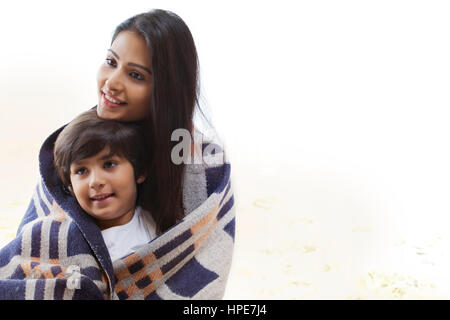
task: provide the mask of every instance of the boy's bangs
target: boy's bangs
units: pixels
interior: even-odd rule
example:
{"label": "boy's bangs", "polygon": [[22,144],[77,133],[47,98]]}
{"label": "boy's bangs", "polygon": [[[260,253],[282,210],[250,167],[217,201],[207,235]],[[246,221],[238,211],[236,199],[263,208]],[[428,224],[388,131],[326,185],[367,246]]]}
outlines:
{"label": "boy's bangs", "polygon": [[116,134],[112,133],[99,133],[98,131],[92,130],[95,132],[87,132],[86,133],[87,129],[79,138],[77,142],[73,146],[71,151],[72,155],[72,163],[76,163],[84,159],[92,157],[96,155],[106,148],[109,148],[109,152],[108,157],[116,155],[123,156],[125,146],[123,142],[118,138]]}

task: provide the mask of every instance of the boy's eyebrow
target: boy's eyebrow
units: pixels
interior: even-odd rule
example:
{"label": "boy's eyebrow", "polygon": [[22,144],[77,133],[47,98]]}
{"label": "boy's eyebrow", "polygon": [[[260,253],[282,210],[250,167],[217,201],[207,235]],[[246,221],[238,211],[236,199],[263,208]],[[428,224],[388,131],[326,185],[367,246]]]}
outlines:
{"label": "boy's eyebrow", "polygon": [[82,164],[84,161],[84,159],[79,159],[81,160],[73,161],[69,164],[71,165],[69,166],[76,166]]}
{"label": "boy's eyebrow", "polygon": [[[115,156],[120,157],[117,153],[110,153],[101,157],[100,160],[103,160],[101,161],[108,159],[115,157]],[[75,161],[71,163],[71,167],[73,165],[82,165],[84,163],[85,159],[82,159]]]}
{"label": "boy's eyebrow", "polygon": [[104,155],[104,156],[99,159],[101,160],[106,160],[116,156],[119,156],[115,153],[110,153],[106,155]]}
{"label": "boy's eyebrow", "polygon": [[[129,62],[128,65],[131,66],[137,67],[142,69],[146,71],[151,75],[152,75],[152,74],[151,70],[146,67],[139,64],[133,63],[134,62]],[[111,49],[108,49],[108,51],[112,53],[119,61],[120,59],[120,58],[118,54]]]}

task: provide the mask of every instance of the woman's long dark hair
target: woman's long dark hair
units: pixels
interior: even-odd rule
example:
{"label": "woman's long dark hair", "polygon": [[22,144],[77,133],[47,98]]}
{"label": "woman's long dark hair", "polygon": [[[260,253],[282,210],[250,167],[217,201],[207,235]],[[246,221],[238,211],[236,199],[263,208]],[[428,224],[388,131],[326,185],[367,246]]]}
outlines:
{"label": "woman's long dark hair", "polygon": [[171,141],[172,132],[176,129],[183,128],[191,132],[193,128],[193,116],[195,107],[198,106],[199,82],[198,59],[195,44],[189,29],[182,19],[172,12],[163,10],[154,10],[131,17],[122,23],[116,28],[112,38],[112,43],[121,31],[131,31],[136,32],[144,37],[149,48],[149,53],[152,57],[153,85],[152,98],[149,102],[150,111],[148,122],[149,127],[148,136],[152,150],[153,157],[150,163],[146,183],[143,206],[151,212],[156,223],[158,233],[162,233],[168,229],[184,216],[183,199],[183,188],[184,164],[176,165],[171,161],[171,151],[176,142]]}

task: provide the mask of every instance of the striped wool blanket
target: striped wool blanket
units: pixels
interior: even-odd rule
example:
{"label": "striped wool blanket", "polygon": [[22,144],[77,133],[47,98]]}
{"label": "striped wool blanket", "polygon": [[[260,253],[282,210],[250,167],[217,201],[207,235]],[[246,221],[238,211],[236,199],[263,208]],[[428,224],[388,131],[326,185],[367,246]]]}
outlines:
{"label": "striped wool blanket", "polygon": [[[0,250],[0,299],[209,299],[219,299],[223,297],[231,264],[234,244],[235,224],[234,200],[230,180],[230,164],[223,161],[186,165],[184,192],[183,197],[186,215],[180,222],[135,252],[119,260],[112,262],[99,229],[92,218],[83,211],[74,198],[63,192],[58,177],[52,167],[54,143],[62,127],[46,139],[39,153],[40,181],[19,227],[16,238]],[[203,156],[212,159],[218,156],[225,160],[224,153],[216,150]]]}

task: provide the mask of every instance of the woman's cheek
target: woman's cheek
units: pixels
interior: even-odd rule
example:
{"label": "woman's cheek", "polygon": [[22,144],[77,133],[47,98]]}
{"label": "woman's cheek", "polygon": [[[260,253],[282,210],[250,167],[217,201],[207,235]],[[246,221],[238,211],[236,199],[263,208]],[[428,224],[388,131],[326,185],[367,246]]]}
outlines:
{"label": "woman's cheek", "polygon": [[148,106],[151,101],[152,93],[152,88],[151,86],[147,86],[143,88],[140,93],[140,98],[141,96],[140,103],[141,105]]}
{"label": "woman's cheek", "polygon": [[99,91],[101,89],[102,89],[104,83],[107,77],[107,74],[106,69],[104,64],[102,64],[99,69],[97,73],[97,82]]}

